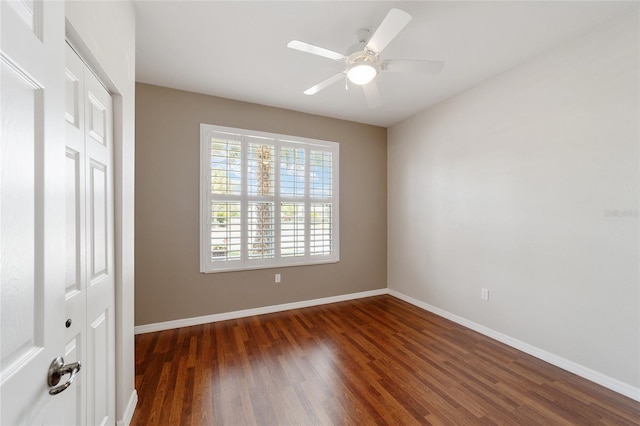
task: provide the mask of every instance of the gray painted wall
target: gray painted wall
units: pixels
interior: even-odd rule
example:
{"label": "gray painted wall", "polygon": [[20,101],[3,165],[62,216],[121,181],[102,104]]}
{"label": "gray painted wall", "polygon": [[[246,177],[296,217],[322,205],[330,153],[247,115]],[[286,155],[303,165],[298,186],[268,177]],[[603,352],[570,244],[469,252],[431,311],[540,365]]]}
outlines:
{"label": "gray painted wall", "polygon": [[[388,150],[388,284],[389,288],[569,360],[636,388],[640,387],[639,164],[639,30],[637,13],[612,23],[484,83],[389,129]],[[491,290],[488,303],[480,299],[481,287]]]}

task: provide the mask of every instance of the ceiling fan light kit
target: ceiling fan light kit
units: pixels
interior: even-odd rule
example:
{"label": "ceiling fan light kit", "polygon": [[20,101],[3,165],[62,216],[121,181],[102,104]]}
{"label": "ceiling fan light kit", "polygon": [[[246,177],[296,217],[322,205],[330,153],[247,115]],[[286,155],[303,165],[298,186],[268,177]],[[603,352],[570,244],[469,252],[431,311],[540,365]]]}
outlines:
{"label": "ceiling fan light kit", "polygon": [[352,83],[359,85],[363,85],[372,81],[378,73],[378,59],[376,55],[371,55],[365,52],[355,52],[347,60],[348,65],[347,76]]}
{"label": "ceiling fan light kit", "polygon": [[342,79],[345,74],[350,81],[357,85],[363,86],[365,97],[370,108],[375,108],[381,106],[379,95],[375,79],[381,71],[404,72],[414,72],[428,74],[438,74],[444,65],[441,61],[399,60],[388,60],[380,61],[380,55],[385,47],[398,35],[411,19],[411,15],[399,9],[391,9],[371,37],[367,40],[370,33],[368,29],[359,29],[356,33],[357,44],[349,49],[348,56],[317,46],[302,41],[294,40],[286,44],[289,48],[347,63],[346,70],[332,76],[304,91],[305,95],[313,95]]}
{"label": "ceiling fan light kit", "polygon": [[347,76],[351,82],[358,85],[362,85],[366,84],[370,82],[374,79],[377,74],[377,70],[373,65],[366,63],[361,64],[356,64],[350,68],[347,73]]}

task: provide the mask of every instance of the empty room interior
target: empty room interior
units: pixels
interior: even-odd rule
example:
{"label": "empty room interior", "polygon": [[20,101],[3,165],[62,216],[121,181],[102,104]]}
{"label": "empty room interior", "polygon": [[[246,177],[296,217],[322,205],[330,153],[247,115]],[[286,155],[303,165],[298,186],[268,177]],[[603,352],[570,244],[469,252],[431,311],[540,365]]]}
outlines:
{"label": "empty room interior", "polygon": [[0,424],[235,425],[412,425],[640,425],[640,3],[636,1],[33,1],[1,2],[2,133],[0,187],[1,315]]}
{"label": "empty room interior", "polygon": [[[640,420],[639,133],[639,24],[637,3],[602,2],[137,2],[135,233],[136,424],[344,424],[638,424]],[[369,62],[375,71],[372,83],[354,83],[351,68]]]}

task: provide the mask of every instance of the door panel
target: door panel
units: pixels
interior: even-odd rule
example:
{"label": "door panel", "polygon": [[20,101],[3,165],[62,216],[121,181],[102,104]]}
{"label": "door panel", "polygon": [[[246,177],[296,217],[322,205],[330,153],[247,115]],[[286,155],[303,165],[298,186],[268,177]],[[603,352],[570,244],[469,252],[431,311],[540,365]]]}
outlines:
{"label": "door panel", "polygon": [[115,422],[115,368],[114,259],[113,174],[112,97],[89,70],[85,68],[85,142],[87,169],[89,177],[87,197],[90,222],[87,226],[88,238],[88,256],[90,260],[89,284],[87,290],[87,321],[90,325],[91,338],[87,348],[88,358],[93,360],[92,374],[88,377],[88,386],[91,390],[87,408],[89,422],[95,424],[110,424]]}
{"label": "door panel", "polygon": [[66,45],[65,104],[66,182],[66,272],[65,303],[66,319],[71,321],[65,335],[68,349],[76,355],[68,360],[80,361],[83,371],[77,376],[76,391],[73,396],[65,395],[64,406],[65,413],[71,413],[65,419],[65,425],[86,424],[86,408],[87,378],[90,373],[91,367],[87,361],[86,339],[85,335],[87,326],[86,315],[86,229],[85,181],[84,126],[83,80],[84,64],[71,48]]}
{"label": "door panel", "polygon": [[[85,374],[80,389],[85,389],[80,417],[86,424],[113,424],[115,420],[115,352],[113,238],[113,173],[111,169],[112,159],[112,100],[109,94],[78,56],[71,47],[67,46],[66,97],[67,189],[67,233],[76,236],[67,238],[67,252],[74,250],[76,254],[67,256],[68,276],[66,302],[68,318],[73,320],[67,332],[68,341],[80,342],[77,346]],[[68,411],[76,410],[77,401],[69,400]],[[69,276],[74,271],[79,277],[75,283]]]}
{"label": "door panel", "polygon": [[35,193],[36,187],[35,156],[36,146],[42,144],[35,135],[36,129],[42,125],[37,109],[42,107],[40,88],[26,76],[15,69],[12,64],[2,62],[2,102],[3,126],[1,159],[2,163],[2,202],[0,216],[2,220],[2,286],[2,328],[1,341],[3,371],[42,345],[41,339],[36,339],[36,335],[42,335],[42,321],[36,321],[35,314],[42,290],[42,280],[36,280],[35,273],[36,260],[35,255]]}
{"label": "door panel", "polygon": [[108,230],[107,223],[107,173],[106,166],[91,160],[90,167],[90,233],[91,283],[93,283],[107,274],[107,255],[108,251],[107,240],[107,234]]}
{"label": "door panel", "polygon": [[1,129],[0,146],[0,263],[0,424],[59,424],[63,421],[58,399],[48,393],[47,372],[51,361],[64,353],[64,284],[65,280],[64,229],[64,192],[65,174],[62,115],[64,107],[64,3],[36,1],[1,1],[0,6],[0,82]]}
{"label": "door panel", "polygon": [[41,38],[42,30],[41,24],[42,20],[42,14],[43,10],[42,6],[42,2],[38,1],[30,0],[17,1],[8,1],[7,3],[21,20],[25,27],[33,32],[36,37]]}
{"label": "door panel", "polygon": [[[84,410],[83,403],[84,393],[82,384],[87,381],[79,381],[80,374],[77,377],[78,382],[60,394],[61,401],[59,402],[61,407],[65,407],[64,412],[64,425],[81,425],[86,424],[83,419]],[[64,360],[78,360],[82,359],[80,351],[82,347],[81,336],[76,336],[65,345]]]}
{"label": "door panel", "polygon": [[82,259],[81,255],[83,246],[81,239],[81,217],[83,210],[80,196],[81,182],[81,170],[80,153],[67,146],[66,151],[66,230],[66,263],[65,286],[65,294],[67,298],[71,298],[75,292],[82,291]]}
{"label": "door panel", "polygon": [[[106,108],[98,99],[96,96],[102,97],[100,93],[94,93],[91,89],[88,91],[87,102],[87,108],[88,116],[87,125],[88,135],[96,142],[102,145],[106,146],[105,129],[105,124],[107,119]],[[95,86],[91,88],[97,92],[101,92],[103,88]]]}
{"label": "door panel", "polygon": [[[92,399],[89,403],[89,423],[97,425],[108,424],[109,414],[109,381],[108,379],[109,371],[102,368],[95,368],[93,372],[92,382],[94,383],[94,388],[90,396]],[[103,312],[90,324],[90,352],[92,355],[92,364],[98,366],[108,366],[109,330],[107,313]]]}

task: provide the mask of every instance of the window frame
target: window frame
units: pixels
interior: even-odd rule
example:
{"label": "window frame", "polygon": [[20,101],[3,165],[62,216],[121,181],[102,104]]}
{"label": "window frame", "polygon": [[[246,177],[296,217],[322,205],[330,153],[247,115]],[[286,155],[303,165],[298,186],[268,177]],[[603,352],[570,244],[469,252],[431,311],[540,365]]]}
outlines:
{"label": "window frame", "polygon": [[[339,144],[335,142],[207,124],[200,123],[200,207],[200,273],[213,273],[334,263],[339,262],[340,241],[339,234]],[[212,246],[211,241],[212,225],[211,220],[212,204],[217,198],[222,202],[232,200],[240,203],[240,241],[241,247],[239,260],[213,261],[211,257]],[[211,190],[211,139],[216,136],[241,141],[240,195],[223,195],[216,197]],[[266,259],[250,259],[248,254],[249,238],[248,207],[250,202],[273,201],[274,229],[274,257]],[[274,145],[274,196],[249,195],[248,164],[248,144],[263,139],[265,144]],[[304,203],[304,256],[281,257],[281,203]],[[280,154],[283,147],[305,149],[304,183],[304,196],[281,196],[280,177],[281,159]],[[331,254],[311,254],[311,205],[315,203],[331,203]],[[311,198],[310,162],[311,151],[331,152],[331,197]]]}

